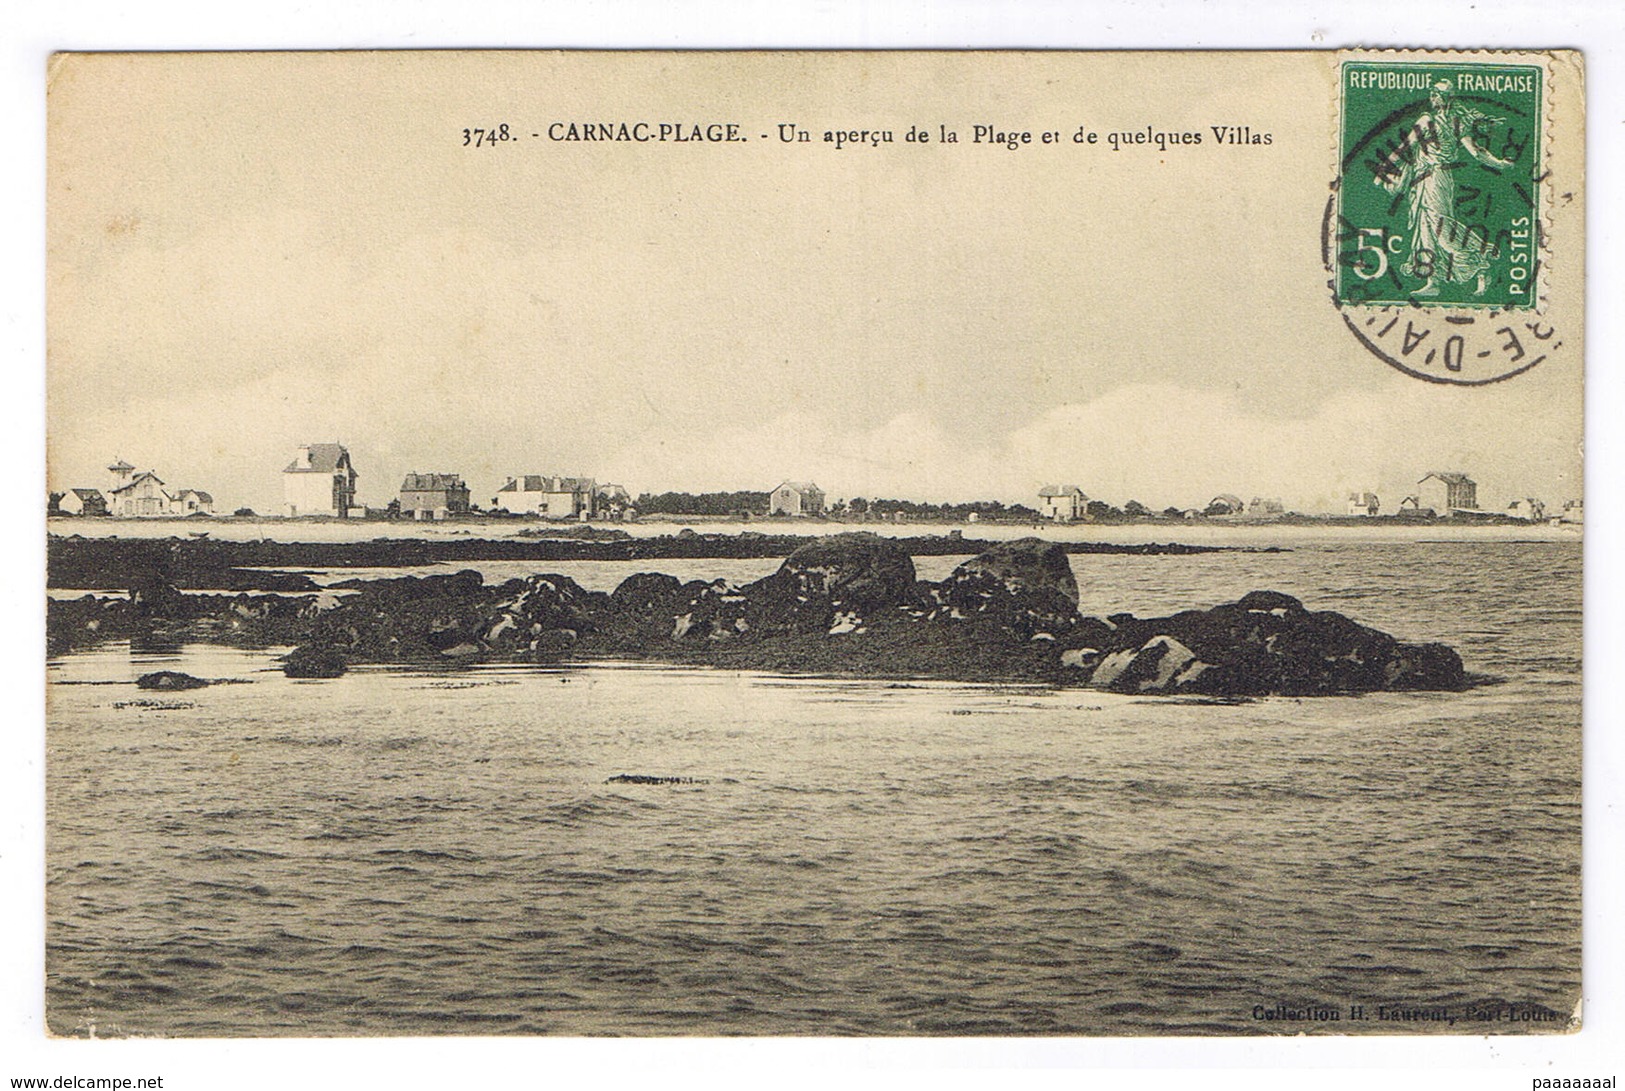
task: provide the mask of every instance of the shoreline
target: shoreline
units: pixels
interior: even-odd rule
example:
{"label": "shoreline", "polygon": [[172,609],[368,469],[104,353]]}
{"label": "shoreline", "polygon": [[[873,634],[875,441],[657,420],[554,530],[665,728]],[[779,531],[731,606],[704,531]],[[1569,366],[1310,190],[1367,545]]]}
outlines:
{"label": "shoreline", "polygon": [[1087,542],[1126,546],[1164,542],[1217,547],[1289,546],[1317,542],[1414,542],[1419,541],[1582,542],[1584,525],[1516,522],[1337,517],[1263,520],[1223,518],[1056,523],[1050,522],[846,521],[822,518],[651,517],[628,523],[570,523],[517,518],[493,519],[461,518],[444,521],[301,519],[226,516],[202,518],[120,518],[50,517],[46,522],[47,536],[65,538],[147,540],[168,538],[242,542],[261,541],[322,543],[478,539],[486,541],[652,539],[677,536],[687,531],[706,536],[768,536],[802,540],[844,532],[866,532],[897,539],[959,535],[983,540],[1008,541],[1030,537],[1065,544]]}
{"label": "shoreline", "polygon": [[[487,561],[557,562],[602,561],[631,563],[703,559],[775,559],[787,557],[810,541],[804,536],[746,531],[732,534],[693,533],[637,538],[605,532],[589,536],[502,538],[379,538],[368,541],[324,542],[235,541],[191,538],[48,537],[47,589],[127,588],[156,579],[178,589],[192,591],[308,593],[322,589],[300,569],[399,569]],[[1055,546],[1067,554],[1186,555],[1229,551],[1278,552],[1279,548],[1227,547],[1170,543],[1057,542]],[[976,555],[1001,546],[1001,541],[948,534],[884,539],[909,557]]]}

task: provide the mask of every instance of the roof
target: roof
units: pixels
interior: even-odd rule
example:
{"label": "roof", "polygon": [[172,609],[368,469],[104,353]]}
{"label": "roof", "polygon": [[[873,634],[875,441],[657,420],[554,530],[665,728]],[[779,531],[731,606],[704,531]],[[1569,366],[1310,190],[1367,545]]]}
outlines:
{"label": "roof", "polygon": [[1431,478],[1437,478],[1449,484],[1464,485],[1477,485],[1474,481],[1464,473],[1456,472],[1444,472],[1436,471],[1428,474],[1418,481],[1419,484]]}
{"label": "roof", "polygon": [[460,475],[448,473],[430,473],[426,474],[408,473],[405,478],[401,487],[401,492],[416,491],[430,491],[459,490],[466,487]]}
{"label": "roof", "polygon": [[1210,503],[1222,503],[1234,507],[1242,507],[1243,503],[1240,498],[1232,494],[1221,494],[1213,498]]}
{"label": "roof", "polygon": [[1083,496],[1082,490],[1074,485],[1059,486],[1053,485],[1045,485],[1039,491],[1038,495],[1042,498],[1068,496]]}
{"label": "roof", "polygon": [[595,487],[593,479],[582,477],[566,477],[529,474],[511,478],[496,491],[501,492],[521,492],[568,493],[590,492]]}
{"label": "roof", "polygon": [[149,470],[135,476],[130,482],[118,489],[112,490],[115,495],[134,488],[138,484],[145,480],[150,479],[161,486],[165,483],[158,478],[155,472]]}
{"label": "roof", "polygon": [[207,503],[213,503],[213,499],[212,495],[201,490],[189,489],[183,489],[177,495],[177,497],[183,497],[188,494],[195,496],[201,501]]}
{"label": "roof", "polygon": [[92,488],[74,488],[69,490],[81,500],[103,499],[102,495],[98,489]]}
{"label": "roof", "polygon": [[811,492],[822,494],[822,490],[814,483],[807,482],[785,481],[771,491],[776,492],[788,488],[803,494]]}
{"label": "roof", "polygon": [[310,456],[310,467],[300,465],[301,460],[297,458],[285,468],[284,473],[333,473],[339,470],[341,461],[348,462],[348,451],[342,445],[335,443],[308,444]]}
{"label": "roof", "polygon": [[110,471],[128,471],[136,469],[121,458],[118,458],[115,462],[107,467]]}

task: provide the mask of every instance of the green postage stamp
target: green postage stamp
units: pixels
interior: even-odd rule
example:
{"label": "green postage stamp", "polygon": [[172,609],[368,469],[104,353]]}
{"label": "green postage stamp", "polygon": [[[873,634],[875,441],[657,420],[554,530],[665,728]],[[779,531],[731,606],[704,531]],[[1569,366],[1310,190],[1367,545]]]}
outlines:
{"label": "green postage stamp", "polygon": [[1340,169],[1334,286],[1338,303],[1533,309],[1538,302],[1540,220],[1537,191],[1541,178],[1542,69],[1534,65],[1428,62],[1344,61],[1341,72]]}

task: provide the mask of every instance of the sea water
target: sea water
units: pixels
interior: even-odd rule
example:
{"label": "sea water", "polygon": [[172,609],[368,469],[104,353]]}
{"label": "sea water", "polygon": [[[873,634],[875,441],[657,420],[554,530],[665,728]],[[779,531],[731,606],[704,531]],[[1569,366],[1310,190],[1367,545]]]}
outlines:
{"label": "sea water", "polygon": [[[285,679],[271,651],[110,644],[48,663],[47,1007],[51,1029],[63,1035],[637,1034],[873,1035],[1243,1033],[1553,1029],[1562,1023],[1378,1022],[1377,1010],[1573,1010],[1580,971],[1581,553],[1577,543],[1326,543],[1277,554],[1073,557],[1085,613],[1166,613],[1274,588],[1410,640],[1449,642],[1487,683],[1465,692],[1205,703],[1020,686],[793,676],[622,663],[429,670],[367,667],[325,682]],[[175,694],[137,690],[134,678],[164,668],[232,682]],[[545,566],[603,590],[644,565],[580,562]],[[738,580],[766,573],[775,562],[683,562]],[[684,778],[680,783],[612,783],[617,774]]]}

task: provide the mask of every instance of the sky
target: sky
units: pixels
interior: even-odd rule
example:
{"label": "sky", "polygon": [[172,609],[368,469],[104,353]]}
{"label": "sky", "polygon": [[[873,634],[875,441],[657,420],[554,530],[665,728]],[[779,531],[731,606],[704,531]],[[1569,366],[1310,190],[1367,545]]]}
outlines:
{"label": "sky", "polygon": [[[352,451],[364,503],[385,505],[407,472],[461,472],[481,504],[513,473],[584,474],[640,492],[769,489],[783,479],[815,480],[830,496],[1033,502],[1041,484],[1074,484],[1108,502],[1201,507],[1217,493],[1280,498],[1297,511],[1341,511],[1348,492],[1375,490],[1390,509],[1430,470],[1470,472],[1486,508],[1531,495],[1554,505],[1580,495],[1581,377],[1578,351],[1505,383],[1468,389],[1427,384],[1396,371],[1352,340],[1327,296],[1318,238],[1335,156],[1328,100],[1328,65],[1220,63],[1198,56],[1151,73],[1120,57],[1078,68],[1061,58],[868,58],[843,68],[826,58],[486,56],[478,67],[451,57],[69,57],[52,72],[50,95],[48,418],[50,487],[101,486],[115,456],[216,497],[218,509],[277,510],[281,470],[300,443],[341,441]],[[745,143],[579,144],[544,139],[554,120],[739,121]],[[1219,122],[1272,133],[1268,148],[1090,149],[1071,141],[1075,131],[1200,131]],[[976,125],[1059,134],[1055,147],[970,144]],[[834,150],[819,138],[830,128],[890,128],[895,143]],[[507,120],[519,140],[464,148],[463,129]],[[960,146],[907,144],[907,130],[958,130]],[[808,129],[810,145],[779,142],[780,120]]]}

